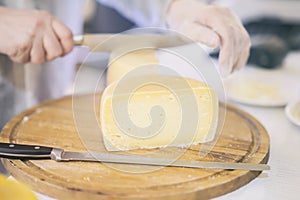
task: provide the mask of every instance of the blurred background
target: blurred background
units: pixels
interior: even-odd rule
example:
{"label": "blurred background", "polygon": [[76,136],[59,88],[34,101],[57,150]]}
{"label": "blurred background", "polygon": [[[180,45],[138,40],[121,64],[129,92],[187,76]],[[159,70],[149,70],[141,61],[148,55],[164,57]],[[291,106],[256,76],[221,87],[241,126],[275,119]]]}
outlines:
{"label": "blurred background", "polygon": [[[263,199],[272,197],[278,199],[298,199],[300,181],[299,166],[299,128],[290,124],[284,113],[284,107],[295,97],[300,100],[300,0],[199,0],[228,7],[235,11],[242,21],[250,35],[252,44],[250,55],[247,65],[239,72],[227,79],[223,80],[228,99],[236,105],[241,107],[258,119],[267,129],[271,138],[271,155],[269,163],[273,168],[264,180],[259,179],[240,189],[238,193],[233,193],[228,197],[224,196],[219,199],[253,199],[252,197]],[[71,54],[47,63],[39,65],[27,64],[16,64],[9,60],[7,56],[0,54],[0,130],[14,116],[26,109],[44,101],[72,94],[74,79],[81,63],[87,54],[85,49],[77,47]],[[95,0],[0,0],[0,5],[17,8],[26,8],[47,10],[68,25],[76,36],[85,33],[118,33],[138,26],[134,21],[127,18],[125,13],[108,0],[101,4]],[[99,71],[105,71],[109,57],[109,53],[92,53],[84,63],[82,82],[77,90],[83,93],[94,92],[93,83],[97,82]],[[212,58],[217,58],[219,52],[216,50],[209,53]],[[0,162],[0,173],[7,173]],[[180,66],[183,71],[188,69],[181,66]],[[138,13],[133,17],[140,18]]]}
{"label": "blurred background", "polygon": [[[300,50],[300,0],[206,0],[212,4],[218,4],[226,6],[234,10],[242,20],[251,37],[252,43],[251,53],[247,67],[271,70],[276,70],[287,67],[286,60],[289,54]],[[70,55],[45,64],[39,65],[25,64],[25,65],[13,63],[5,55],[0,55],[0,107],[1,111],[0,120],[0,128],[2,128],[7,121],[20,112],[27,108],[49,99],[58,98],[72,92],[72,85],[78,64],[84,56],[80,49],[75,49]],[[109,3],[104,5],[99,3],[94,0],[24,0],[0,0],[0,5],[18,8],[31,8],[47,10],[67,24],[72,30],[74,34],[91,33],[118,33],[138,26],[134,22],[125,17],[124,13],[117,9]],[[93,77],[93,71],[104,70],[106,66],[108,55],[102,55],[84,63],[88,65],[86,72],[87,80],[98,77]],[[212,57],[218,57],[218,50],[210,53]],[[276,71],[277,74],[283,72],[281,71]],[[292,61],[294,66],[297,62]],[[137,15],[136,18],[141,17]]]}

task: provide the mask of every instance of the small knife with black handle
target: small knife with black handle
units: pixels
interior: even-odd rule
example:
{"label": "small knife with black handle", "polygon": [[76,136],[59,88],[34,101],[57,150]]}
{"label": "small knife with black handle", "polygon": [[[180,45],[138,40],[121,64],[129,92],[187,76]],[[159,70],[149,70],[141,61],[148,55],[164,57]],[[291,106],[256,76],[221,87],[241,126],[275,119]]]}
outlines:
{"label": "small knife with black handle", "polygon": [[51,159],[57,161],[80,161],[101,162],[108,163],[131,164],[140,165],[161,166],[165,166],[193,168],[201,168],[220,169],[243,170],[257,171],[270,170],[270,167],[266,164],[239,163],[223,162],[213,162],[190,160],[177,160],[166,158],[160,158],[141,156],[133,156],[121,155],[109,153],[101,153],[77,152],[64,151],[63,149],[59,148],[50,147],[35,145],[16,144],[8,143],[0,143],[0,158],[17,159],[23,160],[42,159]]}

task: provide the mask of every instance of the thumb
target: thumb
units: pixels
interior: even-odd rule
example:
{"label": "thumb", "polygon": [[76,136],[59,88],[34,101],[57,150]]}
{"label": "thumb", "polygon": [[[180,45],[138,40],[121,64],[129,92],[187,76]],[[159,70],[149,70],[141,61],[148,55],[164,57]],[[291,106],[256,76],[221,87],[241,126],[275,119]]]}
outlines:
{"label": "thumb", "polygon": [[179,32],[187,37],[188,37],[196,42],[198,42],[212,48],[216,48],[220,46],[220,38],[218,34],[208,27],[207,27],[196,22],[192,22],[186,21],[180,26],[178,30]]}

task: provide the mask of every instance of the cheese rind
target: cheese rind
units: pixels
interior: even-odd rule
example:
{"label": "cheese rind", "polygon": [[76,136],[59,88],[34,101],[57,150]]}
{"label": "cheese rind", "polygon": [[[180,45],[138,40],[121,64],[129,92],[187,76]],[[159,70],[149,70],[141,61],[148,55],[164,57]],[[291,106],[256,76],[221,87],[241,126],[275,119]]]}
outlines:
{"label": "cheese rind", "polygon": [[[124,91],[116,89],[120,83],[116,82],[108,86],[104,91],[101,102],[101,125],[104,142],[106,149],[110,151],[118,151],[138,149],[148,149],[166,147],[170,146],[185,147],[194,144],[204,143],[213,140],[216,131],[218,114],[218,101],[214,90],[203,83],[192,79],[184,79],[188,85],[178,86],[178,81],[184,78],[170,77],[164,77],[164,85],[156,84],[147,84],[138,88],[132,93],[128,93]],[[177,84],[178,87],[172,90],[165,85],[173,87]],[[150,110],[158,106],[158,109]]]}

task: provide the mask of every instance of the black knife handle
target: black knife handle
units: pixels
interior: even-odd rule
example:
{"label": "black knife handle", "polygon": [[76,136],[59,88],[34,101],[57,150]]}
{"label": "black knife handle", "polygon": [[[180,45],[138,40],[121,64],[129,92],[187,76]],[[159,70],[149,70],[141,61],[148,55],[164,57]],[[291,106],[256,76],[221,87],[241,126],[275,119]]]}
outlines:
{"label": "black knife handle", "polygon": [[14,143],[0,143],[0,156],[1,158],[18,159],[50,159],[51,152],[53,149],[54,148],[36,145],[12,144]]}

